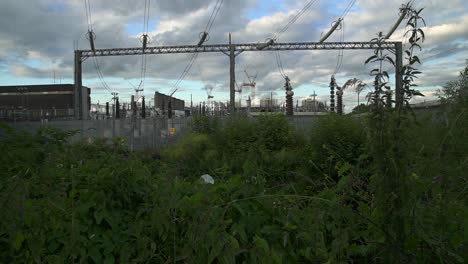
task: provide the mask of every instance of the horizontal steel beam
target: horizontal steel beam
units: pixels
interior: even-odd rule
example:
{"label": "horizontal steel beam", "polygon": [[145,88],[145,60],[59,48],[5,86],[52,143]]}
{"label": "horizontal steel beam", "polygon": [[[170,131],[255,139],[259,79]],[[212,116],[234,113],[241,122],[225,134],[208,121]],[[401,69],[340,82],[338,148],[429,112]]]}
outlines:
{"label": "horizontal steel beam", "polygon": [[[89,50],[80,50],[81,56],[83,58],[98,56],[116,56],[131,55],[154,54],[196,53],[197,52],[216,52],[229,53],[230,49],[228,44],[221,44],[217,45],[204,45],[200,47],[196,45],[174,46],[157,46],[144,48],[118,48]],[[254,51],[270,51],[303,50],[340,50],[344,49],[351,50],[359,50],[374,49],[378,47],[378,44],[373,42],[326,42],[322,43],[316,42],[300,42],[296,43],[275,43],[259,49],[259,44],[254,43],[246,44],[233,44],[235,47],[235,52]],[[381,48],[390,50],[394,50],[397,42],[384,42]]]}

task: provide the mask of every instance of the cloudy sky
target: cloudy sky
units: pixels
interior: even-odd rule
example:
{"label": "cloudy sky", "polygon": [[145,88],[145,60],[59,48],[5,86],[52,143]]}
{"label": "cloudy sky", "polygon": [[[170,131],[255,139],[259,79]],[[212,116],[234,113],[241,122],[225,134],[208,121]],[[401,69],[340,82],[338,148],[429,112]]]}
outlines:
{"label": "cloudy sky", "polygon": [[[85,34],[88,30],[84,0],[1,0],[0,5],[0,85],[59,83],[73,83],[73,52],[76,42],[79,49],[90,49]],[[427,96],[423,100],[434,98],[434,92],[448,81],[456,78],[468,58],[468,2],[463,0],[416,0],[416,7],[426,7],[422,14],[428,24],[425,30],[427,38],[420,56],[423,63],[420,68],[423,73],[417,83]],[[310,0],[224,0],[218,16],[212,27],[208,44],[225,44],[231,31],[235,43],[257,43],[271,37],[287,23]],[[151,46],[196,44],[215,6],[216,0],[151,0],[149,26]],[[143,30],[145,0],[90,0],[92,24],[96,37],[96,48],[133,47],[142,46],[139,38]],[[338,51],[293,51],[280,53],[285,72],[290,78],[296,94],[295,99],[302,99],[316,92],[321,100],[328,100],[328,83],[336,68]],[[206,100],[206,87],[214,87],[212,92],[216,100],[227,101],[229,97],[229,58],[221,53],[201,53],[175,95],[189,102],[191,93],[195,103]],[[404,1],[398,0],[358,0],[345,18],[344,29],[344,41],[367,41],[375,37],[379,31],[387,32],[398,17],[398,9]],[[257,99],[272,94],[281,100],[284,96],[283,80],[279,72],[273,52],[245,52],[236,58],[236,79],[239,84],[247,80],[244,71],[258,76],[256,92],[245,88],[242,94],[244,99],[253,93]],[[317,0],[315,4],[279,38],[280,42],[317,41],[320,37],[341,14],[350,0]],[[141,56],[99,57],[97,62],[110,89],[118,92],[122,101],[129,101],[130,96],[141,81]],[[190,54],[152,55],[147,57],[147,68],[144,94],[148,97],[158,91],[165,93],[169,92],[189,61]],[[369,72],[371,66],[362,64],[372,51],[344,51],[342,68],[336,73],[338,84],[355,77],[371,83]],[[91,88],[93,103],[110,101],[111,96],[99,78],[93,60],[89,58],[83,65],[83,84]],[[352,90],[345,94],[345,103],[347,112],[356,104],[357,96]],[[393,36],[392,40],[403,40],[404,27],[400,26]],[[341,31],[336,31],[328,41],[340,40]],[[392,73],[391,66],[386,67]]]}

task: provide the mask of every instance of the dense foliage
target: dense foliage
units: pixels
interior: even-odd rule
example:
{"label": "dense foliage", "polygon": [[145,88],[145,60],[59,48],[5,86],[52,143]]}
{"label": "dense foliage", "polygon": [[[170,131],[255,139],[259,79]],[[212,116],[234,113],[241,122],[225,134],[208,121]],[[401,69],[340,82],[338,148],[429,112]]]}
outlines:
{"label": "dense foliage", "polygon": [[[242,118],[223,120],[200,117],[194,119],[192,133],[161,153],[127,151],[117,140],[112,146],[102,141],[69,145],[65,140],[71,133],[47,129],[32,134],[14,131],[2,124],[0,168],[0,263],[61,263],[65,262],[116,263],[335,263],[343,262],[462,263],[468,258],[468,247],[466,238],[468,147],[468,109],[465,84],[457,83],[456,93],[452,88],[444,94],[447,104],[439,110],[416,113],[417,120],[407,119],[400,130],[399,153],[404,153],[402,161],[393,156],[395,143],[385,138],[392,132],[384,132],[381,138],[370,132],[376,122],[373,117],[331,116],[320,118],[306,135],[292,128],[284,116],[270,115],[253,120]],[[400,175],[402,192],[398,190],[383,193],[386,175]],[[215,180],[214,185],[201,183],[200,175],[209,173]],[[397,208],[393,208],[397,195],[402,195]],[[390,145],[382,147],[376,140],[382,140]],[[382,164],[381,157],[388,158],[388,166]],[[403,226],[401,234],[395,232],[397,226]],[[387,218],[393,212],[400,217]]]}

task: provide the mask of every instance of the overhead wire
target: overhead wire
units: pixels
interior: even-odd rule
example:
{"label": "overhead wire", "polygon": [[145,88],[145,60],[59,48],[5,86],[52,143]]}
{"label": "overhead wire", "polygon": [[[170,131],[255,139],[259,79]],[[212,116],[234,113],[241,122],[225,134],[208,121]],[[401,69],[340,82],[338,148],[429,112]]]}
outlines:
{"label": "overhead wire", "polygon": [[[294,15],[292,19],[291,19],[274,35],[272,39],[273,41],[277,41],[282,34],[284,33],[296,22],[308,11],[311,6],[317,2],[317,0],[311,0],[298,12]],[[281,58],[281,56],[278,50],[275,53],[275,57],[279,72],[282,77],[285,78],[286,76]]]}
{"label": "overhead wire", "polygon": [[217,1],[213,10],[213,12],[212,12],[208,22],[205,28],[205,32],[209,33],[210,32],[214,22],[215,21],[217,16],[219,13],[221,7],[224,1],[225,0],[217,0]]}
{"label": "overhead wire", "polygon": [[[198,56],[197,49],[190,57],[189,61],[184,70],[178,78],[170,92],[171,97],[180,87],[179,86],[185,78],[190,71]],[[208,34],[211,30],[214,23],[218,15],[224,0],[217,0],[208,21],[206,26],[205,27],[205,33]]]}
{"label": "overhead wire", "polygon": [[[150,10],[151,0],[145,0],[144,13],[143,34],[142,38],[143,37],[142,41],[144,42],[147,41],[147,37],[149,28]],[[146,78],[147,62],[147,57],[145,52],[143,50],[141,62],[140,83],[137,90],[144,90],[145,82]],[[144,47],[147,43],[143,43]]]}
{"label": "overhead wire", "polygon": [[351,0],[348,4],[346,8],[344,10],[340,17],[342,19],[348,14],[351,9],[355,4],[357,0]]}
{"label": "overhead wire", "polygon": [[92,31],[93,30],[92,27],[92,19],[90,5],[89,0],[84,0],[85,6],[86,20],[87,18],[88,31]]}
{"label": "overhead wire", "polygon": [[281,35],[282,34],[286,32],[290,27],[292,25],[303,15],[308,11],[308,9],[318,0],[311,0],[297,13],[294,16],[286,25],[277,32],[273,38],[273,40],[277,40]]}
{"label": "overhead wire", "polygon": [[[97,74],[98,78],[101,82],[102,86],[112,94],[112,90],[107,83],[101,70],[99,64],[97,57],[93,56],[93,60],[94,64]],[[84,0],[85,4],[85,8],[88,28],[88,32],[89,32],[93,33],[92,18],[91,7],[90,0]]]}
{"label": "overhead wire", "polygon": [[[333,75],[335,75],[340,71],[343,61],[344,54],[344,50],[339,50],[338,53],[337,59],[337,63]],[[340,42],[344,42],[344,31],[345,33],[344,26],[344,21],[342,21],[340,33]]]}

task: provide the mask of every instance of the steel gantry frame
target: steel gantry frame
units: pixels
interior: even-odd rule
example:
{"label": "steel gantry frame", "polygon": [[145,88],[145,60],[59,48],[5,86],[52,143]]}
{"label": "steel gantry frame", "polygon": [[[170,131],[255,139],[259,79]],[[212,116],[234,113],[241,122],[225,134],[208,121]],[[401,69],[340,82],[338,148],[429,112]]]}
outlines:
{"label": "steel gantry frame", "polygon": [[169,54],[192,53],[209,53],[220,52],[230,57],[230,109],[231,115],[235,110],[235,57],[246,51],[280,51],[303,50],[371,50],[378,48],[386,49],[395,54],[395,81],[396,107],[400,106],[402,102],[402,85],[403,83],[401,71],[402,65],[402,42],[385,42],[381,43],[369,42],[304,42],[282,43],[272,43],[268,45],[264,45],[256,43],[238,44],[233,44],[229,35],[229,44],[203,45],[204,46],[192,45],[170,46],[157,46],[142,48],[118,48],[87,50],[75,50],[75,72],[74,76],[75,86],[75,104],[75,114],[78,119],[83,118],[83,110],[81,105],[82,91],[82,64],[88,57],[123,56],[127,56],[147,54]]}

